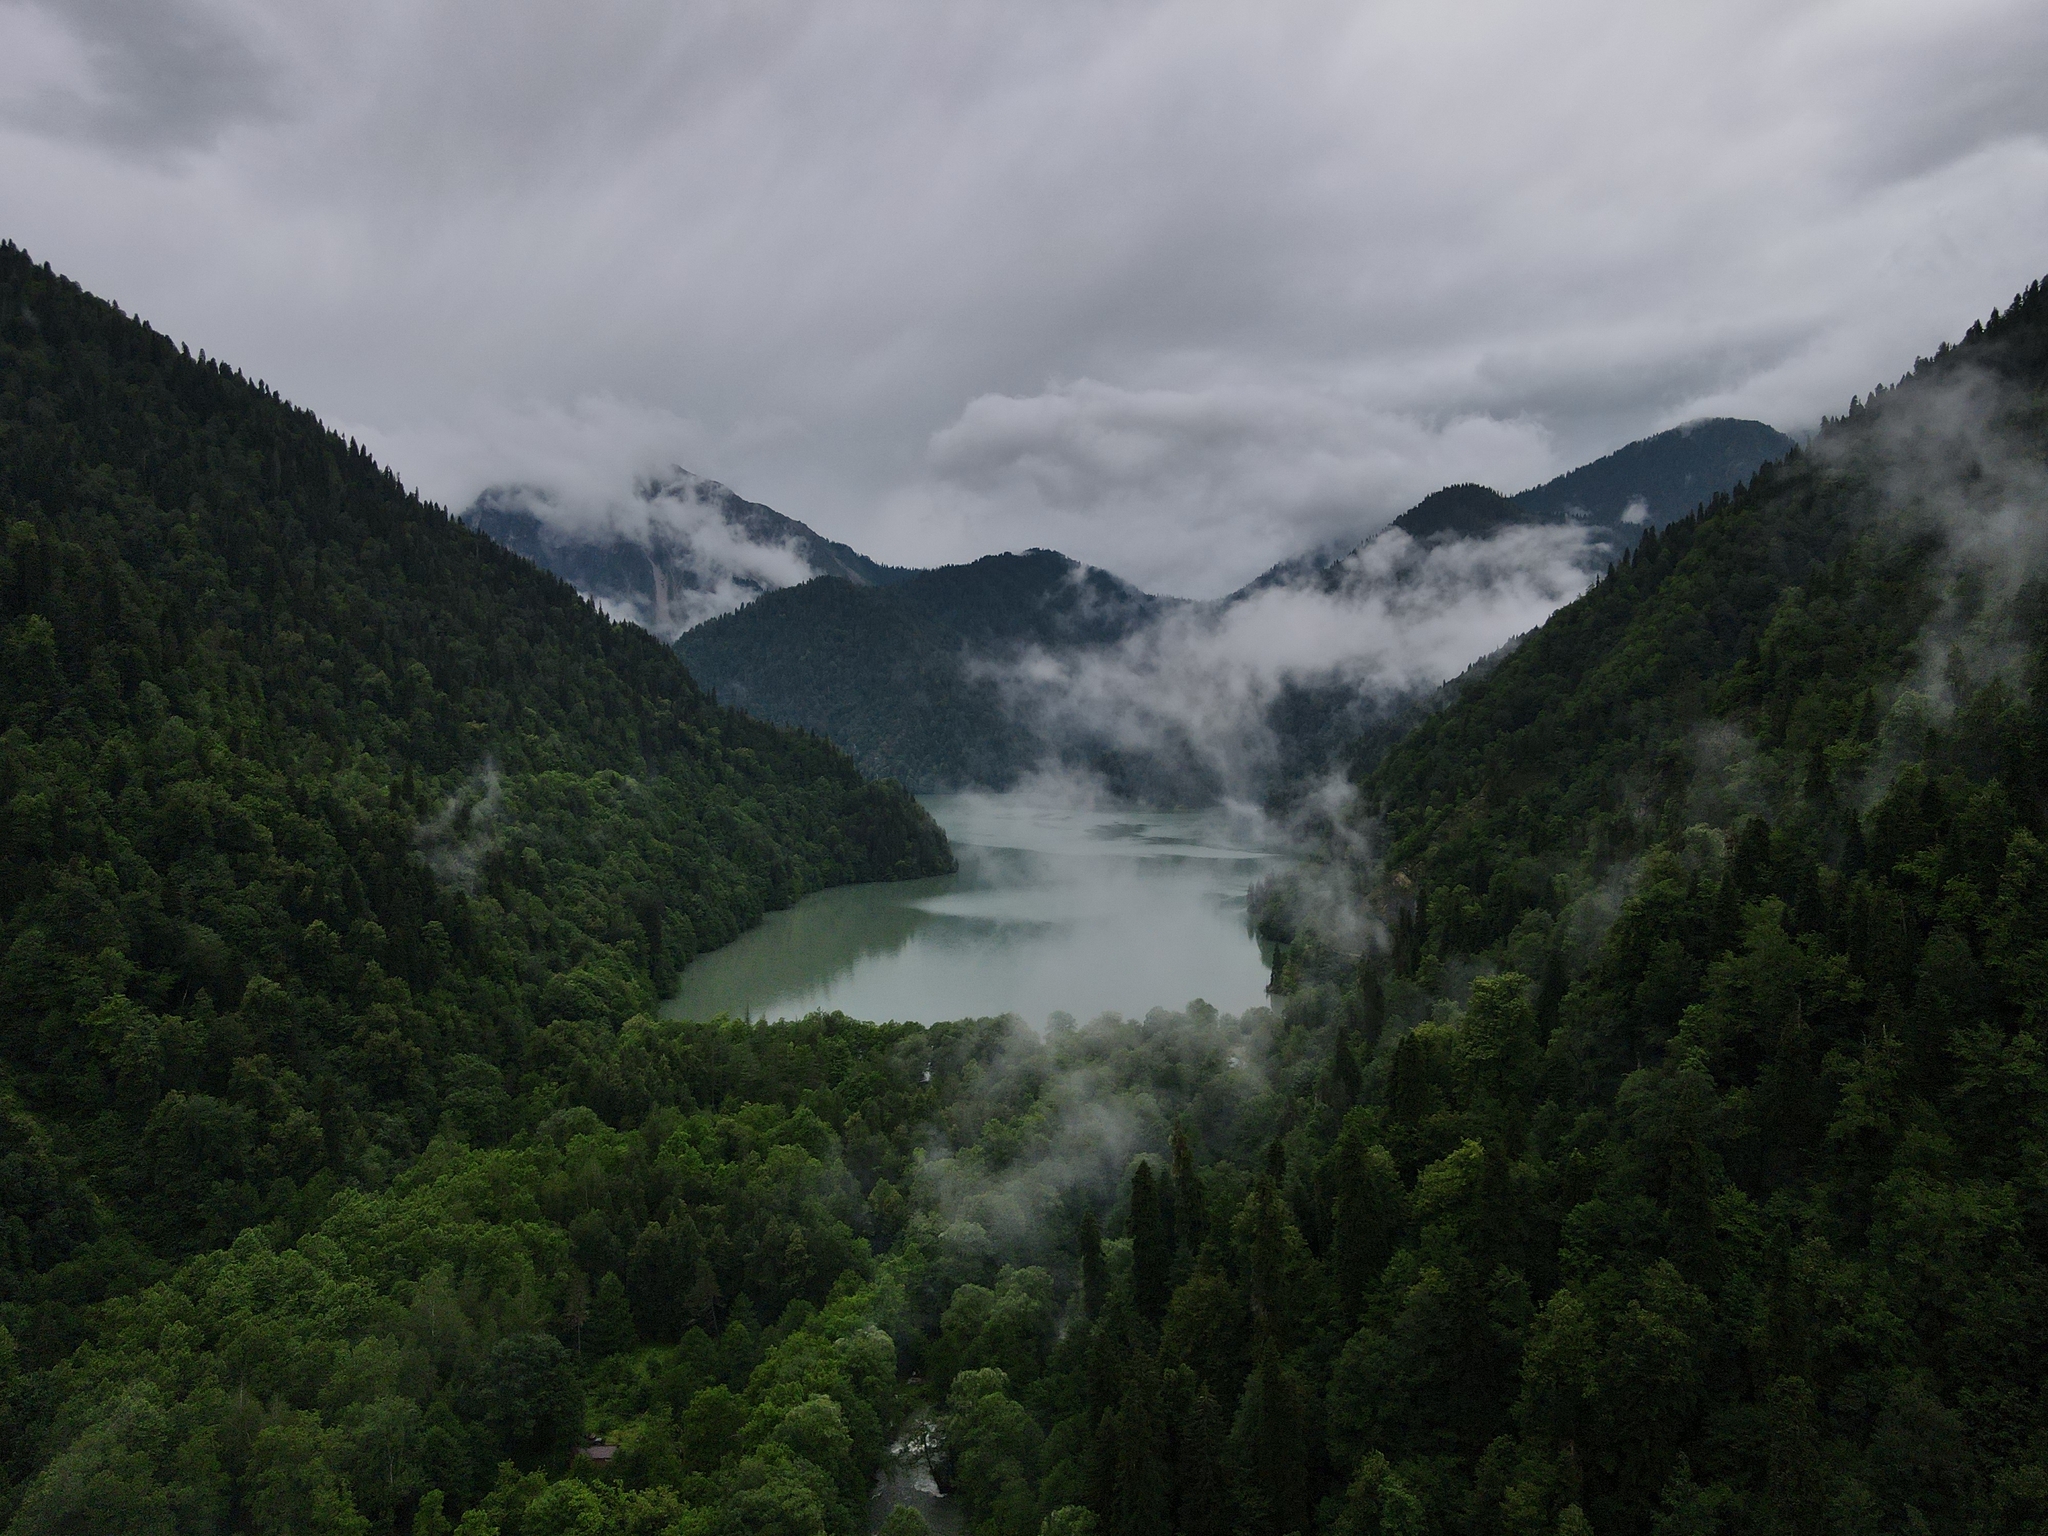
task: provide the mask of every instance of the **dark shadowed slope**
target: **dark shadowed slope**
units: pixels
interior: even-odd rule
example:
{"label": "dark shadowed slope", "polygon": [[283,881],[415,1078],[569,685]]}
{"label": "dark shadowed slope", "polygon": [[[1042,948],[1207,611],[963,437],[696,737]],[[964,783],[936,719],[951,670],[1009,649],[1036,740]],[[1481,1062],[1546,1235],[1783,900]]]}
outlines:
{"label": "dark shadowed slope", "polygon": [[[1786,456],[1796,445],[1795,440],[1760,421],[1710,417],[1638,441],[1531,490],[1518,493],[1512,499],[1542,517],[1579,519],[1623,534],[1646,527],[1662,527],[1750,477],[1761,465]],[[1640,516],[1624,521],[1639,502]]]}
{"label": "dark shadowed slope", "polygon": [[683,636],[676,648],[693,673],[725,700],[774,721],[819,731],[846,749],[870,773],[891,775],[919,789],[1007,785],[1041,759],[1046,747],[1007,707],[997,683],[985,669],[1007,663],[1027,647],[1063,648],[1112,644],[1175,605],[1053,551],[1033,550],[915,574],[888,587],[861,587],[829,577],[769,594],[738,612],[709,621]]}

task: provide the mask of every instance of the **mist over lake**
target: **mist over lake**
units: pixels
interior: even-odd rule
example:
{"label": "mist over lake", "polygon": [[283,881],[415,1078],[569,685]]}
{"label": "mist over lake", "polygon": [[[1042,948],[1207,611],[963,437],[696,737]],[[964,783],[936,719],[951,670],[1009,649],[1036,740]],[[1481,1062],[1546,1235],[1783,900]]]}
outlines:
{"label": "mist over lake", "polygon": [[857,1018],[933,1020],[1014,1013],[1039,1027],[1057,1010],[1085,1019],[1110,1010],[1138,1017],[1154,1006],[1181,1007],[1197,997],[1229,1013],[1262,1004],[1269,973],[1247,923],[1246,893],[1253,880],[1289,862],[1256,817],[1230,811],[1087,810],[1022,793],[931,795],[921,801],[946,830],[960,863],[958,874],[908,882],[855,886],[816,893],[687,968],[666,1011],[672,1017],[788,1018],[835,1008]]}

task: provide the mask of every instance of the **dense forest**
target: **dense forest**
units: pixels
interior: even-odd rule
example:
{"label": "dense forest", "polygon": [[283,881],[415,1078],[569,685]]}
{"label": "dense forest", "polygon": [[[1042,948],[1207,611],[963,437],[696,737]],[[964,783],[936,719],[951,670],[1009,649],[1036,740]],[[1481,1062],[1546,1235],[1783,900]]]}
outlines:
{"label": "dense forest", "polygon": [[[1377,859],[1351,854],[1373,937],[1347,948],[1311,882],[1261,893],[1276,1000],[1238,1019],[1196,1003],[1134,1019],[760,1026],[647,1018],[658,969],[721,932],[689,905],[720,892],[733,922],[823,878],[919,869],[945,856],[906,801],[856,780],[826,748],[719,711],[643,635],[606,625],[562,587],[410,502],[369,462],[233,375],[175,349],[9,253],[4,410],[8,549],[6,1102],[0,1428],[9,1532],[382,1532],[511,1536],[860,1531],[892,1441],[912,1446],[975,1536],[2021,1532],[2048,1522],[2048,1064],[2048,779],[2048,295],[2037,288],[1746,484],[1646,539],[1585,596],[1451,694],[1358,785]],[[471,650],[470,611],[505,632]]]}
{"label": "dense forest", "polygon": [[0,249],[0,853],[0,1315],[10,1489],[53,1430],[17,1384],[72,1354],[97,1307],[258,1226],[289,1238],[318,1225],[341,1190],[382,1188],[447,1125],[551,1101],[606,1048],[617,1022],[655,1003],[691,957],[820,885],[942,871],[951,861],[941,832],[899,788],[867,782],[836,748],[717,706],[651,636],[603,619],[569,588],[410,497],[365,455],[267,391],[88,297],[11,246]]}

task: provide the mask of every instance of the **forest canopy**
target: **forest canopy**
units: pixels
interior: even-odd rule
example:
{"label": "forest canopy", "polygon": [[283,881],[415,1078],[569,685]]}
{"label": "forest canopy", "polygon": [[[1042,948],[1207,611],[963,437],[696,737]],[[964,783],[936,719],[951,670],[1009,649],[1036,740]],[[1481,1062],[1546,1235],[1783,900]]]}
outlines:
{"label": "forest canopy", "polygon": [[303,1231],[344,1186],[381,1187],[448,1123],[488,1126],[532,1094],[549,1101],[624,1019],[664,996],[679,966],[813,888],[950,868],[944,835],[900,788],[869,782],[832,746],[716,706],[651,636],[601,617],[566,586],[418,501],[359,449],[220,363],[199,359],[7,247],[0,249],[0,901],[0,1307],[18,1360],[40,1368],[76,1345],[89,1307],[265,1221]]}

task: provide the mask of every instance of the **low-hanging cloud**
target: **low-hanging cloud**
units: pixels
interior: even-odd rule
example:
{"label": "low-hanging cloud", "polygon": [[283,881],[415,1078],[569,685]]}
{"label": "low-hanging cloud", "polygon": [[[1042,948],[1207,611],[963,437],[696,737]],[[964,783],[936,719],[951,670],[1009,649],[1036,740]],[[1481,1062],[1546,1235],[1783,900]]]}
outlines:
{"label": "low-hanging cloud", "polygon": [[[1233,1016],[1195,1005],[1185,1012],[1154,1008],[1141,1020],[1105,1015],[1075,1030],[1072,1019],[1046,1037],[1018,1022],[989,1056],[976,1062],[974,1086],[949,1111],[959,1144],[938,1137],[918,1166],[914,1193],[947,1223],[969,1223],[982,1230],[998,1257],[1012,1263],[1044,1262],[1049,1241],[1066,1238],[1060,1214],[1076,1200],[1098,1209],[1116,1203],[1136,1157],[1165,1155],[1174,1123],[1185,1123],[1196,1140],[1213,1144],[1230,1136],[1244,1107],[1264,1092],[1274,1018],[1264,1007]],[[1003,1154],[992,1160],[975,1145],[989,1120],[1009,1121]],[[1203,1082],[1220,1066],[1221,1081]]]}
{"label": "low-hanging cloud", "polygon": [[445,801],[440,811],[420,822],[413,839],[429,869],[441,882],[474,894],[480,883],[486,861],[500,843],[497,822],[504,803],[502,774],[493,758],[486,758]]}
{"label": "low-hanging cloud", "polygon": [[1903,532],[1933,531],[1941,537],[1947,572],[1983,582],[1986,607],[2005,607],[2025,584],[2048,574],[2048,465],[2041,460],[2037,428],[2019,421],[2036,408],[1999,374],[1965,363],[1942,376],[1909,380],[1874,397],[1863,419],[1819,438],[1811,449],[1822,464],[1872,484],[1879,496],[1871,509]]}
{"label": "low-hanging cloud", "polygon": [[1336,563],[1301,579],[1250,590],[1229,601],[1176,607],[1113,646],[1031,649],[1013,659],[979,664],[1001,687],[1011,707],[1051,744],[1105,744],[1126,753],[1194,752],[1226,795],[1256,800],[1269,789],[1282,746],[1272,718],[1273,704],[1288,686],[1343,690],[1372,707],[1433,688],[1531,629],[1589,585],[1599,553],[1581,526],[1505,527],[1487,538],[1416,541],[1404,529],[1390,527]]}
{"label": "low-hanging cloud", "polygon": [[1936,601],[1914,640],[1914,665],[1889,699],[1857,793],[1866,804],[1882,795],[1900,766],[1920,755],[1927,726],[1945,723],[1969,693],[1995,679],[2022,690],[2030,647],[2016,625],[2023,590],[2048,580],[2048,465],[2041,460],[2035,404],[1996,372],[1969,361],[1951,362],[1876,395],[1859,415],[1821,435],[1809,448],[1817,461],[1861,492],[1854,503],[1869,530],[1888,543],[1932,536],[1936,547],[1928,568]]}
{"label": "low-hanging cloud", "polygon": [[[534,486],[511,487],[489,492],[482,507],[530,514],[539,524],[538,540],[547,565],[567,577],[613,619],[635,623],[669,642],[696,624],[737,608],[768,591],[809,580],[817,572],[807,553],[795,540],[757,538],[726,516],[726,488],[677,468],[660,476],[609,492],[569,492]],[[487,532],[500,533],[484,511]],[[644,558],[625,561],[625,552]]]}

